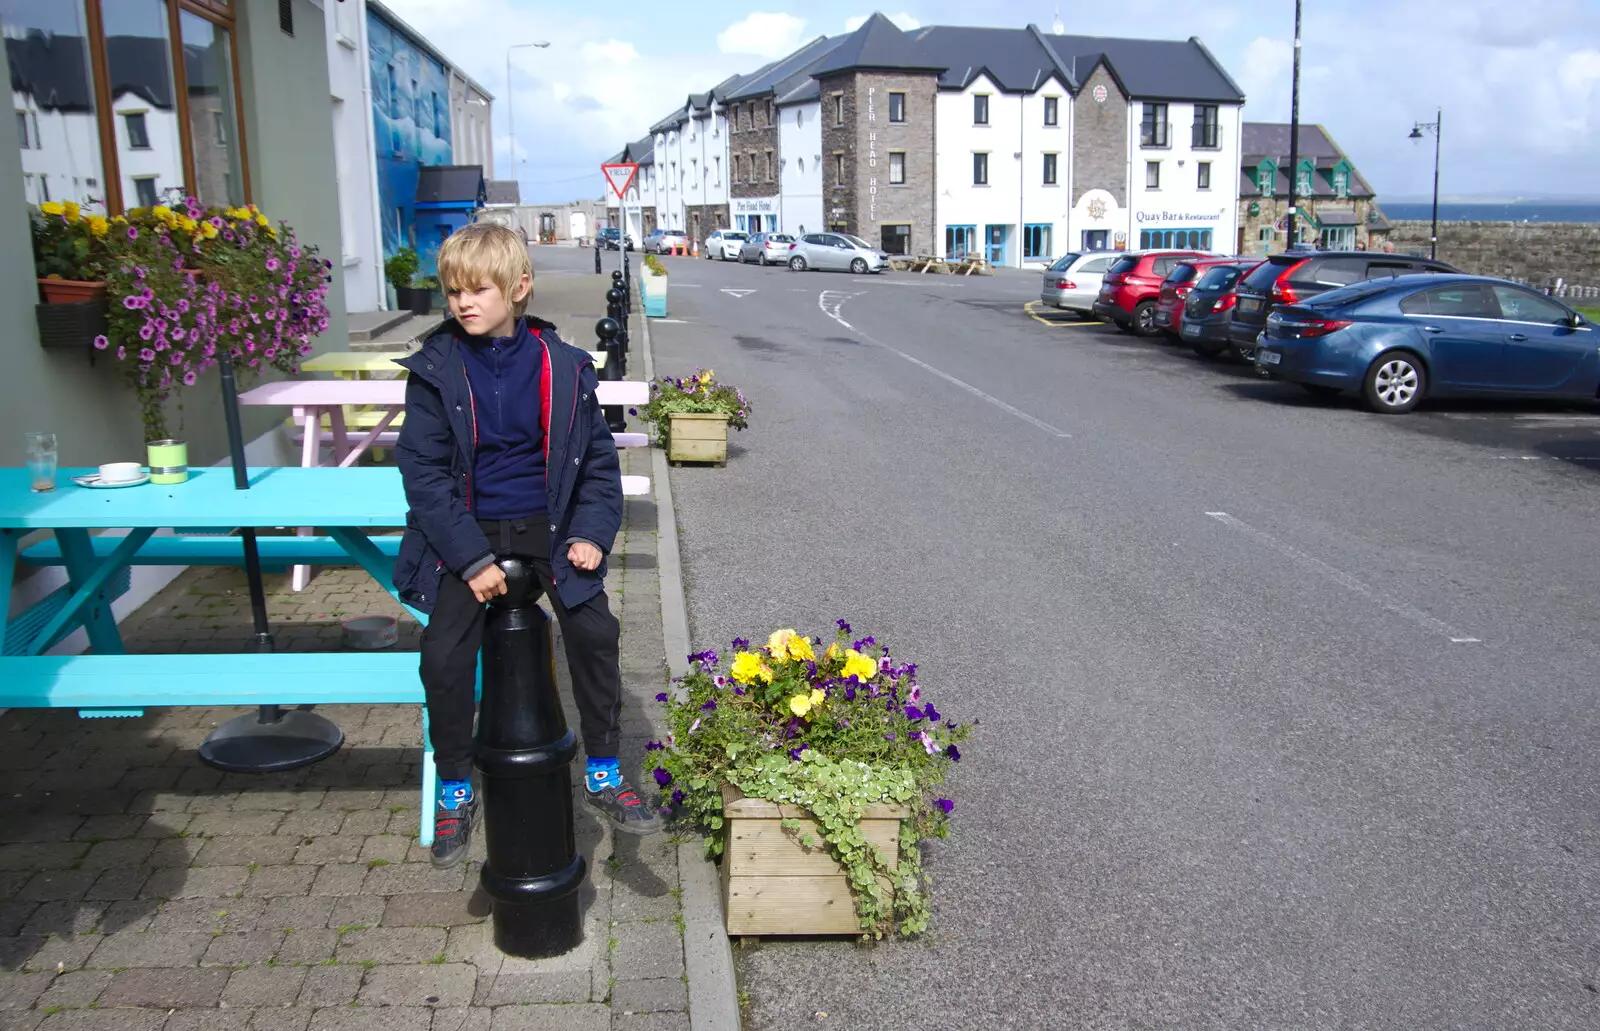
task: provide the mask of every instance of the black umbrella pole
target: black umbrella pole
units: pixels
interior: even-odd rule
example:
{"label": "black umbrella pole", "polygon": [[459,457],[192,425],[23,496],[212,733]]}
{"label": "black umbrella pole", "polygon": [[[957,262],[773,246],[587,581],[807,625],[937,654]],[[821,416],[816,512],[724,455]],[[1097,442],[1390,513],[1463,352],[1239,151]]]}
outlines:
{"label": "black umbrella pole", "polygon": [[492,901],[493,938],[498,949],[524,959],[566,954],[584,940],[579,892],[587,867],[576,847],[570,766],[577,753],[577,739],[566,723],[555,685],[549,619],[535,602],[535,579],[531,568],[520,559],[502,560],[507,592],[490,602],[482,645],[482,699],[477,729],[475,762],[481,777],[486,858],[480,873],[481,886]]}
{"label": "black umbrella pole", "polygon": [[[342,729],[324,717],[306,710],[283,710],[279,705],[261,705],[254,716],[239,716],[220,725],[199,747],[200,758],[209,765],[232,772],[274,772],[292,769],[320,760],[338,750],[343,740]],[[243,556],[251,607],[255,648],[258,653],[270,653],[275,649],[269,622],[257,539],[254,527],[242,528]],[[249,490],[249,483],[235,374],[231,356],[226,355],[219,361],[225,422],[236,490]]]}

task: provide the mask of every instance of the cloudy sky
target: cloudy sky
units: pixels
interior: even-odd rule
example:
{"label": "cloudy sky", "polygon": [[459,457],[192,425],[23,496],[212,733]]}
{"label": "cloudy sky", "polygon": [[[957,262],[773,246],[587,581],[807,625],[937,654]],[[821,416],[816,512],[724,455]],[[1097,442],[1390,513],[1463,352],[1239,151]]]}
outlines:
{"label": "cloudy sky", "polygon": [[[1414,121],[1432,121],[1437,107],[1445,108],[1441,190],[1446,195],[1600,194],[1600,0],[1304,0],[1301,119],[1325,125],[1383,197],[1425,196],[1431,188],[1431,148],[1406,141]],[[549,49],[522,49],[512,54],[511,87],[523,197],[538,203],[590,194],[598,164],[681,103],[686,96],[789,52],[801,42],[856,26],[875,8],[852,0],[812,0],[794,7],[769,0],[629,3],[568,0],[384,0],[495,96],[496,177],[510,178],[506,46],[548,40]],[[1134,0],[1089,4],[1062,2],[1059,14],[1069,34],[1201,39],[1246,92],[1248,120],[1289,120],[1294,5],[1292,0]],[[902,25],[973,24],[1049,27],[1057,12],[1053,1],[991,0],[981,17],[974,5],[953,0],[895,0],[881,9]]]}

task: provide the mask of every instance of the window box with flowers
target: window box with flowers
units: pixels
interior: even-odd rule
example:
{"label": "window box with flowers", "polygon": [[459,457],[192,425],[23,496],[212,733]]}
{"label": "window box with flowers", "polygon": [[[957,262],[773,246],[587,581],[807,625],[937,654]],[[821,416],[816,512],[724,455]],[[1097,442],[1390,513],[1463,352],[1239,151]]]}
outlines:
{"label": "window box with flowers", "polygon": [[[179,205],[132,209],[126,215],[84,216],[72,205],[41,205],[35,216],[36,259],[42,246],[76,234],[91,241],[78,267],[104,281],[104,327],[89,341],[95,349],[111,354],[126,373],[140,401],[146,440],[168,438],[166,404],[229,353],[244,378],[270,369],[292,374],[312,348],[312,337],[327,330],[329,314],[326,302],[331,266],[311,247],[301,247],[287,223],[274,224],[254,206],[204,209],[193,197]],[[40,259],[40,272],[54,268]]]}
{"label": "window box with flowers", "polygon": [[669,462],[695,461],[725,464],[727,453],[727,431],[730,426],[740,430],[747,428],[750,405],[739,389],[715,381],[713,371],[702,369],[689,378],[665,377],[651,384],[650,402],[637,412],[640,418],[655,425],[658,445],[666,450]]}
{"label": "window box with flowers", "polygon": [[709,854],[721,858],[727,931],[745,935],[848,934],[877,938],[921,933],[931,921],[918,842],[947,835],[954,804],[938,790],[970,728],[945,718],[918,686],[916,664],[898,662],[870,636],[852,640],[850,624],[840,619],[835,641],[822,651],[821,640],[779,629],[760,648],[735,638],[731,661],[724,664],[715,650],[690,655],[691,669],[673,692],[656,696],[667,708],[668,738],[647,744],[645,765],[663,791],[665,811],[698,824],[707,834]]}
{"label": "window box with flowers", "polygon": [[48,348],[71,348],[87,350],[94,340],[106,332],[106,287],[102,271],[108,251],[110,223],[103,215],[84,215],[76,202],[47,202],[31,212],[32,245],[41,302],[35,307],[41,345]]}

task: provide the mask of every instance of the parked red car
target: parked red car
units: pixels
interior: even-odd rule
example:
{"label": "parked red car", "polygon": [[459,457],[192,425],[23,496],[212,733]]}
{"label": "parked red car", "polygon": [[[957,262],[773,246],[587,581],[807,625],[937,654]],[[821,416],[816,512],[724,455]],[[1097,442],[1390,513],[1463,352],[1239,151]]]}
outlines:
{"label": "parked red car", "polygon": [[1161,285],[1154,314],[1154,327],[1164,333],[1170,341],[1176,343],[1180,341],[1180,332],[1187,297],[1207,270],[1219,265],[1240,264],[1240,260],[1236,258],[1217,256],[1187,259],[1179,262],[1168,275]]}
{"label": "parked red car", "polygon": [[1127,252],[1103,277],[1101,290],[1093,306],[1093,312],[1096,317],[1115,323],[1120,330],[1141,335],[1150,335],[1157,331],[1154,322],[1155,310],[1162,282],[1179,262],[1189,258],[1206,258],[1212,255],[1192,250],[1148,250]]}

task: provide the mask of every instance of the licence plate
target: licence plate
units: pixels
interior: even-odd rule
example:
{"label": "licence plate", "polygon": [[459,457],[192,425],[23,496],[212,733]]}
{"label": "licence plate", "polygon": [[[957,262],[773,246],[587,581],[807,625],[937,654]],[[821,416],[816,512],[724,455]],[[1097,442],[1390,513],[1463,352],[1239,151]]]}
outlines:
{"label": "licence plate", "polygon": [[1264,365],[1275,365],[1279,363],[1281,359],[1280,353],[1262,349],[1258,349],[1256,355],[1257,363]]}
{"label": "licence plate", "polygon": [[1200,326],[1192,324],[1185,324],[1181,330],[1181,336],[1186,337],[1198,337],[1200,334]]}
{"label": "licence plate", "polygon": [[1240,311],[1245,311],[1252,312],[1260,310],[1261,304],[1260,298],[1246,297],[1248,298],[1240,298],[1238,306]]}

